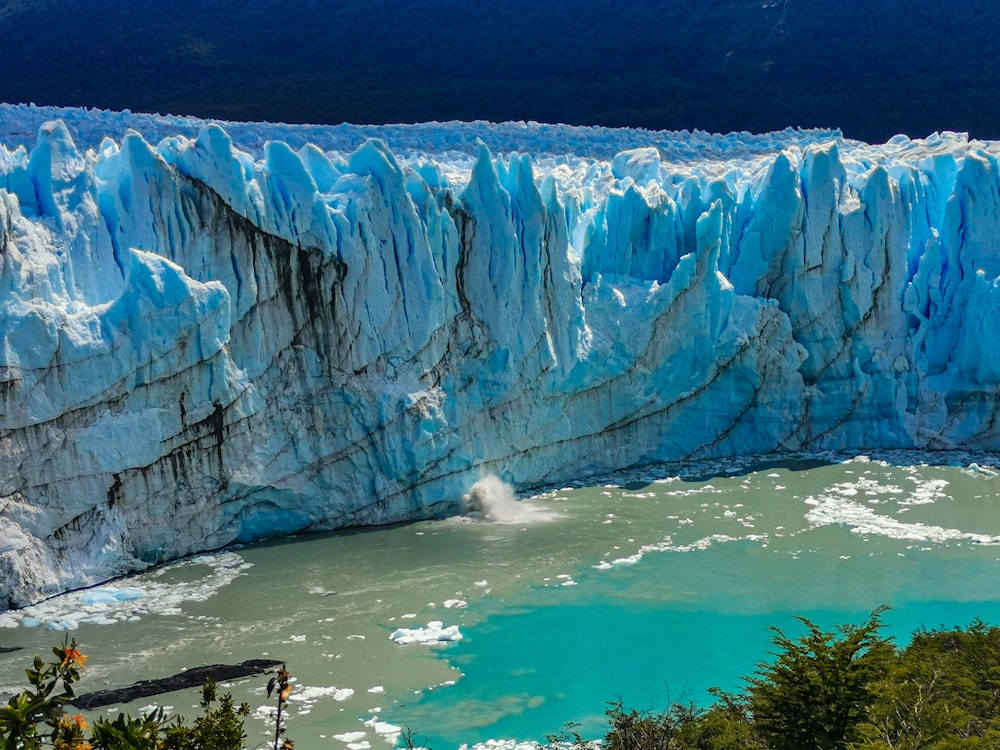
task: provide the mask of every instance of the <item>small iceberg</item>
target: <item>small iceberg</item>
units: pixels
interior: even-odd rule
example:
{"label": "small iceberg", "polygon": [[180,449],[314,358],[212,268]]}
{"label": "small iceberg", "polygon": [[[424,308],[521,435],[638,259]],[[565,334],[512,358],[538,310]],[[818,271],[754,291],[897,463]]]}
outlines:
{"label": "small iceberg", "polygon": [[414,644],[429,645],[462,640],[463,637],[457,625],[445,627],[441,621],[434,620],[427,623],[427,627],[409,628],[400,628],[392,632],[389,638],[399,645],[409,645]]}
{"label": "small iceberg", "polygon": [[107,604],[116,604],[121,602],[134,601],[146,597],[147,593],[145,590],[137,588],[116,588],[104,587],[91,589],[81,595],[79,601],[84,605]]}

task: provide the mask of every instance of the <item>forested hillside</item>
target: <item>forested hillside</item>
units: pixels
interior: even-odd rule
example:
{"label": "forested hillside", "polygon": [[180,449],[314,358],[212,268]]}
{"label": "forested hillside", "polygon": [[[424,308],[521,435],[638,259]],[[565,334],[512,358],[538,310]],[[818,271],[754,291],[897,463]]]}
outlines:
{"label": "forested hillside", "polygon": [[848,136],[878,142],[900,131],[918,137],[942,129],[964,130],[979,138],[1000,138],[1000,47],[992,36],[1000,18],[1000,6],[993,0],[943,4],[929,0],[703,0],[697,3],[614,0],[471,2],[464,0],[265,0],[198,2],[191,0],[9,0],[0,3],[0,57],[5,73],[0,83],[0,100],[123,109],[246,120],[330,123],[374,123],[458,119],[531,120],[650,128],[763,131],[791,126],[840,127]]}

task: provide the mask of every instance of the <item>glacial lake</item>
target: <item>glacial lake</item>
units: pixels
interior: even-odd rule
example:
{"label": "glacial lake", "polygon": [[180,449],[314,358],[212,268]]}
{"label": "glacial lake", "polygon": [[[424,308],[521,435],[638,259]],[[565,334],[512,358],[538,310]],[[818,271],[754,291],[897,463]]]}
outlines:
{"label": "glacial lake", "polygon": [[[771,648],[769,626],[800,634],[794,615],[805,615],[824,627],[863,620],[878,605],[889,604],[885,632],[904,642],[916,627],[965,625],[974,617],[1000,624],[1000,483],[996,455],[900,454],[747,460],[659,467],[615,477],[600,485],[565,488],[512,504],[497,483],[485,493],[494,521],[457,518],[362,531],[296,537],[192,558],[91,590],[64,595],[27,610],[0,616],[0,646],[22,649],[0,655],[0,692],[13,692],[33,656],[62,641],[67,626],[90,658],[80,692],[113,687],[207,663],[231,663],[259,657],[285,660],[296,681],[286,732],[299,748],[388,749],[394,727],[409,726],[420,744],[439,750],[495,739],[540,740],[574,721],[585,736],[603,735],[605,703],[620,697],[628,707],[658,709],[677,699],[707,703],[709,686],[736,689]],[[262,675],[227,684],[227,689],[255,710],[247,721],[248,747],[265,747],[272,728]],[[198,691],[190,690],[132,704],[130,711],[154,702],[190,717],[197,715]],[[461,639],[433,645],[394,642],[437,621],[436,632]]]}

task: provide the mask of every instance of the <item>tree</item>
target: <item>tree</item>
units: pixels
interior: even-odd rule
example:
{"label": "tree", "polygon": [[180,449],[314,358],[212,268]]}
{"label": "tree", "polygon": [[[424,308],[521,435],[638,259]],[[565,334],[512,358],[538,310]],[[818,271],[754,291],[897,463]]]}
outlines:
{"label": "tree", "polygon": [[699,713],[695,720],[683,726],[680,734],[686,743],[684,747],[694,750],[762,750],[763,746],[759,740],[749,712],[749,705],[746,696],[732,694],[713,686],[709,691],[716,699],[716,703],[706,711]]}
{"label": "tree", "polygon": [[880,636],[881,618],[887,607],[875,609],[863,626],[841,625],[833,632],[825,632],[806,618],[796,617],[807,628],[806,634],[794,641],[777,628],[770,628],[774,634],[772,641],[778,650],[772,663],[759,662],[755,676],[747,677],[749,706],[755,728],[765,745],[773,750],[841,750],[859,738],[858,726],[868,718],[868,709],[874,700],[876,683],[886,676],[895,652],[891,640]]}
{"label": "tree", "polygon": [[980,620],[975,620],[967,628],[920,630],[894,663],[887,678],[879,685],[869,721],[860,728],[866,741],[858,746],[875,750],[940,750],[1000,747],[1000,628],[989,628]]}

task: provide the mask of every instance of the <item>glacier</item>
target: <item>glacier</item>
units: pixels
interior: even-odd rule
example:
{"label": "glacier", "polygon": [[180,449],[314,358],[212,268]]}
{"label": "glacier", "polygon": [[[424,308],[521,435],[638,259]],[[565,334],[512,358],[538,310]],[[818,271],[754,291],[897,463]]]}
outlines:
{"label": "glacier", "polygon": [[293,532],[395,522],[459,512],[463,493],[487,474],[525,490],[655,462],[789,451],[897,448],[1000,449],[1000,145],[949,132],[869,146],[826,130],[719,136],[514,123],[434,123],[410,126],[284,126],[0,104],[0,607],[14,607],[199,551]]}

